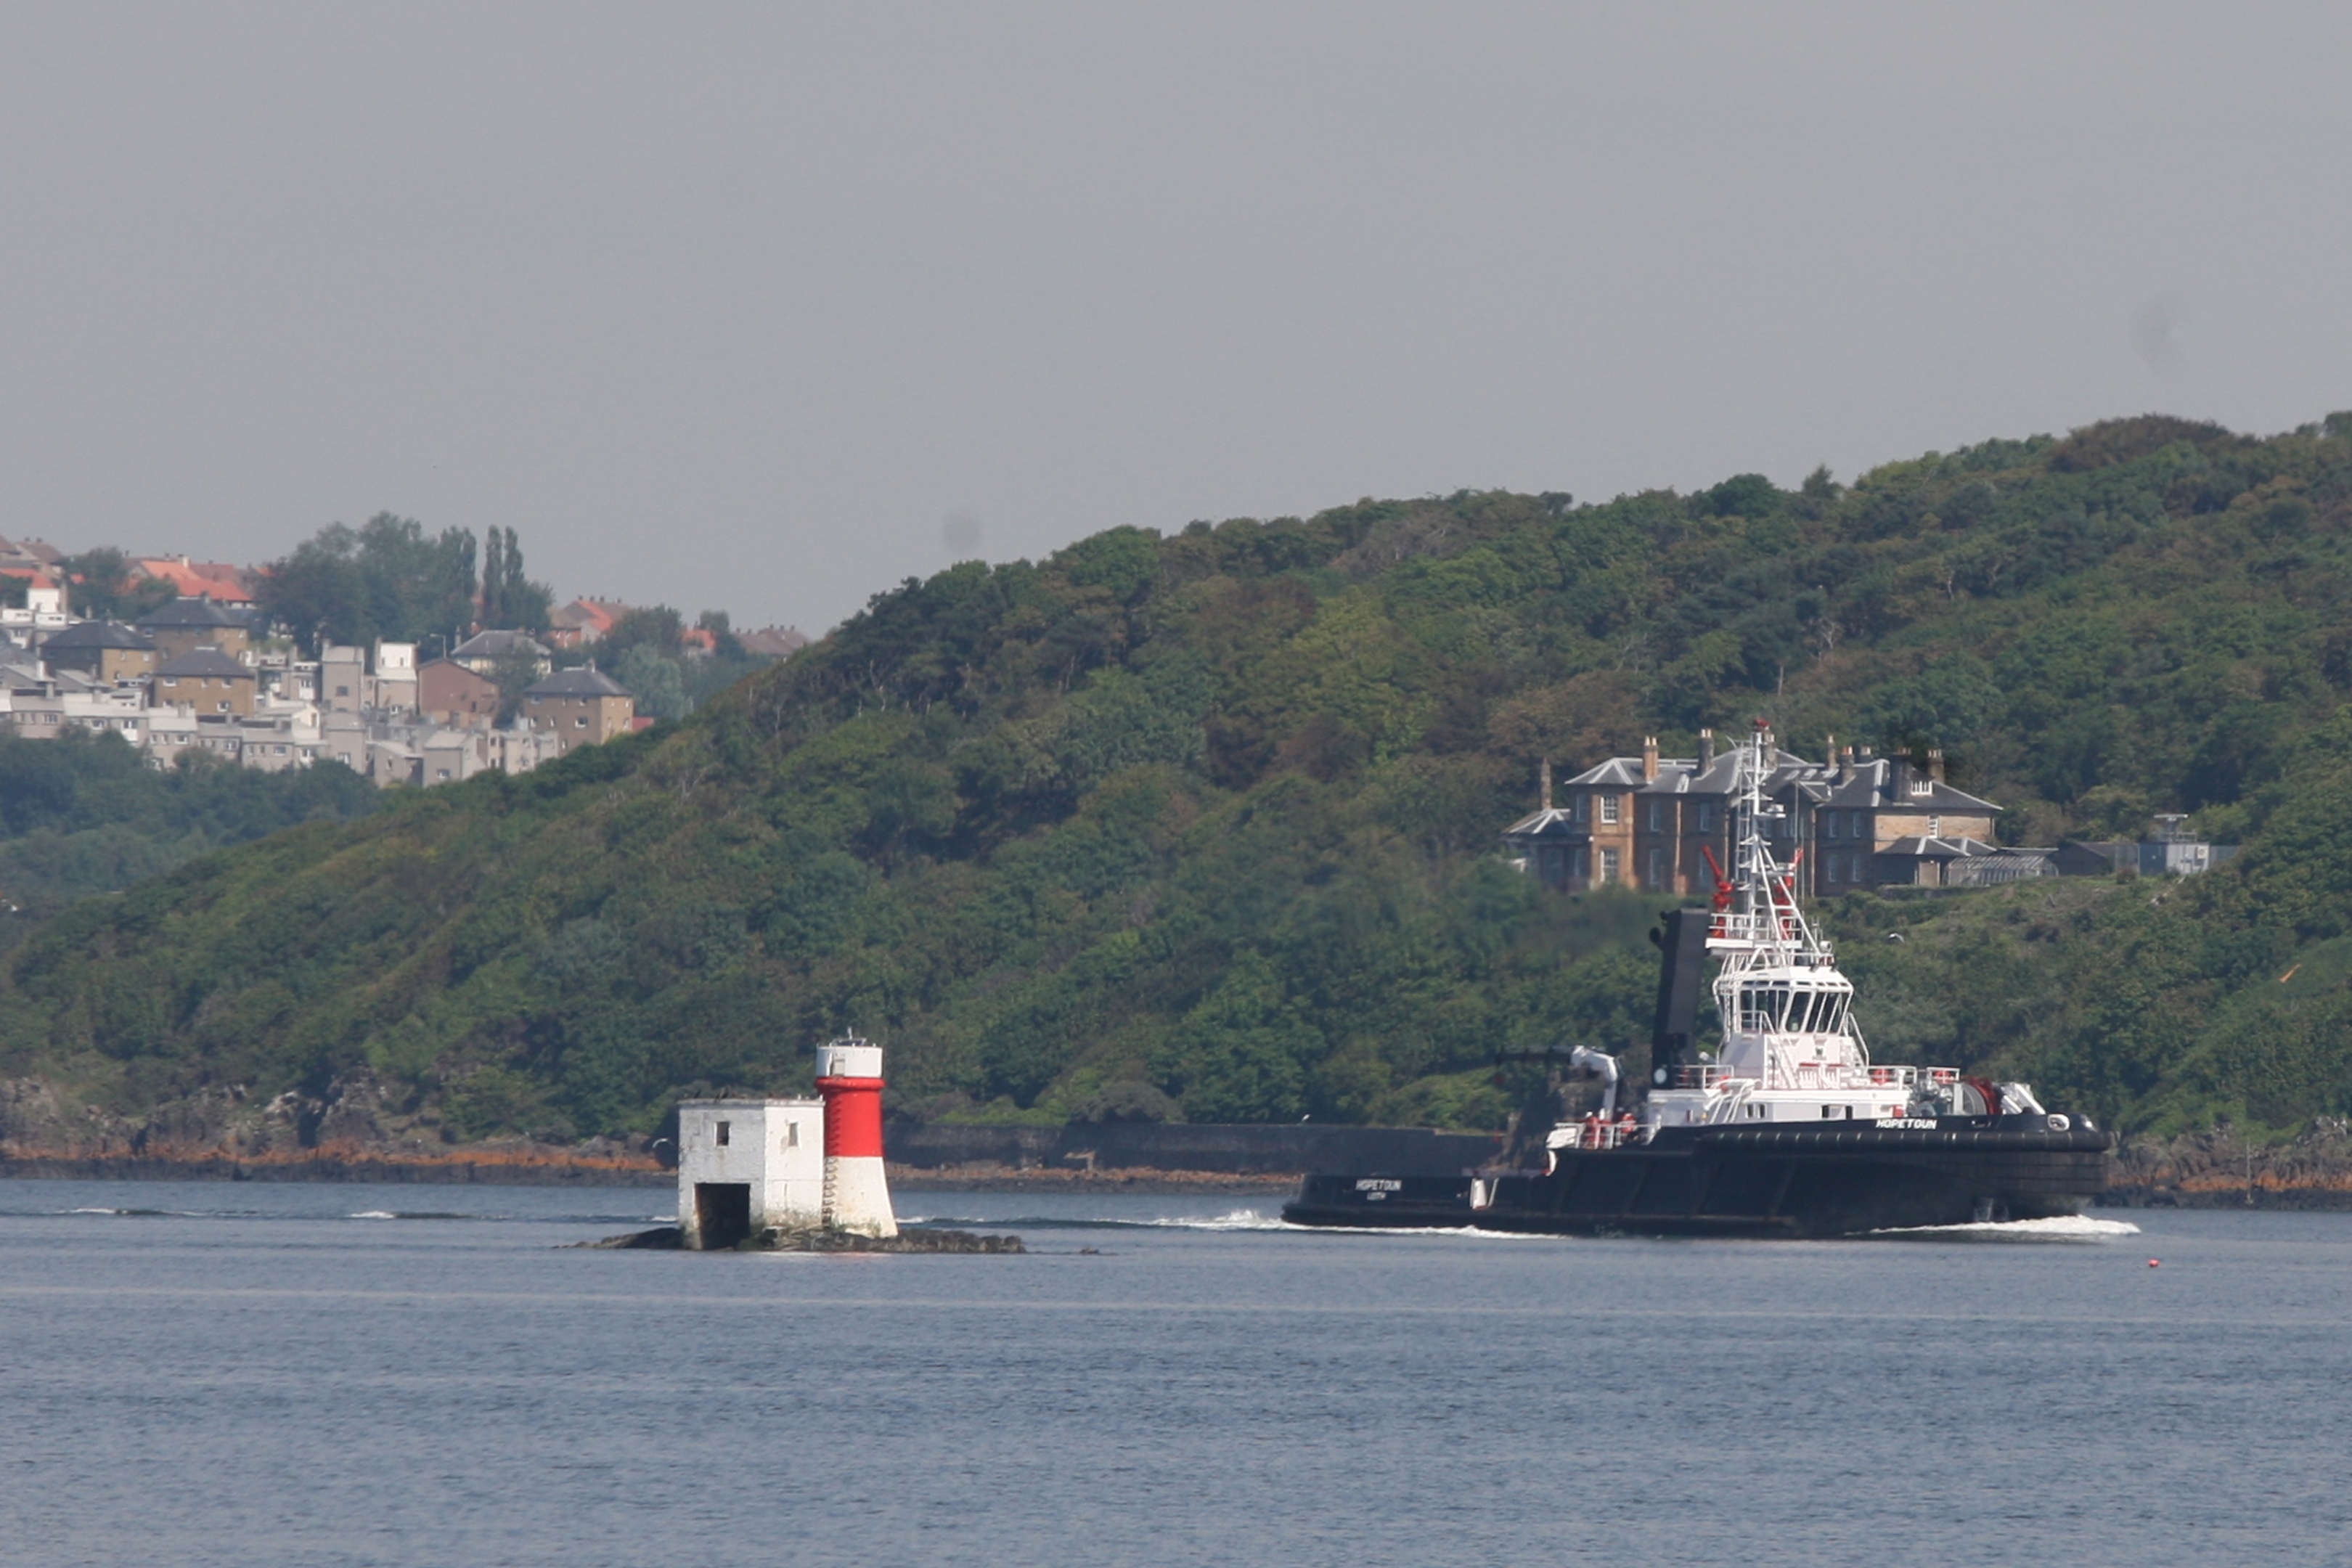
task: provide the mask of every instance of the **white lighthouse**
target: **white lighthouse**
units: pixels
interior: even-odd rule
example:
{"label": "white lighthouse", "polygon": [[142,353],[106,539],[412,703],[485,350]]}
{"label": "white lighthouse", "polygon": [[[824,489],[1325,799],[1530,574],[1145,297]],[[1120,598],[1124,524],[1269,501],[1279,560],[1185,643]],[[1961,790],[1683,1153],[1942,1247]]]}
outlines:
{"label": "white lighthouse", "polygon": [[882,1110],[882,1048],[862,1038],[846,1036],[818,1048],[816,1087],[824,1101],[823,1224],[829,1228],[887,1238],[898,1235],[885,1175]]}

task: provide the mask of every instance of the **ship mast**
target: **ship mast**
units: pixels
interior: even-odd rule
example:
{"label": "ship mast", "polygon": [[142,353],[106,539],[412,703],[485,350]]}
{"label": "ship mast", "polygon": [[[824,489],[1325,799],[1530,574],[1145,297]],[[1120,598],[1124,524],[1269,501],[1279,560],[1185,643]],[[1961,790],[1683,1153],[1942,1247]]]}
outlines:
{"label": "ship mast", "polygon": [[1707,947],[1724,957],[1727,967],[1802,966],[1832,963],[1829,944],[1815,932],[1797,902],[1795,860],[1784,868],[1774,855],[1766,834],[1767,824],[1786,819],[1786,810],[1766,795],[1772,750],[1771,732],[1761,719],[1756,721],[1749,743],[1741,749],[1737,814],[1738,837],[1728,905],[1717,915]]}
{"label": "ship mast", "polygon": [[1706,945],[1721,963],[1714,988],[1724,1027],[1722,1076],[1755,1089],[1778,1090],[1843,1089],[1865,1085],[1868,1053],[1851,1017],[1852,987],[1836,970],[1830,942],[1814,929],[1799,905],[1796,884],[1801,849],[1784,866],[1775,853],[1768,827],[1789,816],[1767,792],[1777,754],[1769,728],[1759,719],[1740,754],[1733,872],[1718,888],[1717,907]]}

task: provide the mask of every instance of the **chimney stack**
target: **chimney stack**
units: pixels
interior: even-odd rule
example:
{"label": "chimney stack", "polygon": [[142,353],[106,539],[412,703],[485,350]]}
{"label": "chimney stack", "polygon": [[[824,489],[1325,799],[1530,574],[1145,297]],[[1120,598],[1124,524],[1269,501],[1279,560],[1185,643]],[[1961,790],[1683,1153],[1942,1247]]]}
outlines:
{"label": "chimney stack", "polygon": [[1657,778],[1659,758],[1656,736],[1646,736],[1643,742],[1643,775],[1645,783],[1654,782]]}
{"label": "chimney stack", "polygon": [[1927,752],[1927,774],[1932,782],[1939,784],[1944,782],[1946,774],[1945,756],[1941,749],[1932,748]]}
{"label": "chimney stack", "polygon": [[1889,791],[1898,801],[1909,796],[1912,764],[1909,754],[1898,752],[1890,757]]}
{"label": "chimney stack", "polygon": [[1711,769],[1715,760],[1716,751],[1715,733],[1711,728],[1704,728],[1699,732],[1698,770],[1703,774]]}
{"label": "chimney stack", "polygon": [[1553,774],[1550,761],[1548,756],[1541,759],[1539,770],[1539,808],[1547,812],[1554,809]]}
{"label": "chimney stack", "polygon": [[1825,748],[1828,773],[1833,782],[1841,775],[1838,749],[1834,735],[1831,734],[1825,737]]}

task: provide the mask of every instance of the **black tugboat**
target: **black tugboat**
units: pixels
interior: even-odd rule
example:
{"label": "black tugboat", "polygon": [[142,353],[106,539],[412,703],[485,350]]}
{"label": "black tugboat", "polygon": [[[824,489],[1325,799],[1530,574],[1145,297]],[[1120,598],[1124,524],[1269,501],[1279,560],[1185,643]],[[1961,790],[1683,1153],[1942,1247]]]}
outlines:
{"label": "black tugboat", "polygon": [[[1664,917],[1664,958],[1653,1043],[1653,1083],[1639,1110],[1619,1111],[1615,1058],[1580,1046],[1568,1055],[1608,1079],[1601,1111],[1549,1132],[1545,1170],[1495,1170],[1455,1177],[1311,1173],[1283,1216],[1296,1225],[1351,1227],[1468,1227],[1511,1232],[1808,1237],[2076,1215],[2104,1189],[2112,1136],[2084,1117],[2045,1111],[2024,1083],[1996,1083],[1946,1068],[1873,1064],[1852,1015],[1853,988],[1797,904],[1793,874],[1772,858],[1763,826],[1780,810],[1763,796],[1768,739],[1760,725],[1743,759],[1737,858],[1710,910],[1677,910]],[[1719,1060],[1700,1059],[1693,1048],[1698,985],[1708,956],[1720,963],[1713,987],[1724,1029]]]}

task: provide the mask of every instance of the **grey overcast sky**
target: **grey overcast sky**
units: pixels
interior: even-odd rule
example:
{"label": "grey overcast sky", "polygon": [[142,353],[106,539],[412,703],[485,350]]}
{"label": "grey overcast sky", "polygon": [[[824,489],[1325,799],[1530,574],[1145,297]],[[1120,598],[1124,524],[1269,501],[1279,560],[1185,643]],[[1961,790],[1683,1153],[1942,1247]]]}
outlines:
{"label": "grey overcast sky", "polygon": [[823,629],[895,581],[972,556],[1040,555],[1087,532],[1492,486],[1606,496],[1760,470],[1779,480],[2158,408],[2269,433],[2352,404],[2352,13],[2332,5],[15,5],[0,23],[0,534],[253,562],[278,555],[322,524],[391,510],[440,526],[519,528],[531,570],[558,587]]}

